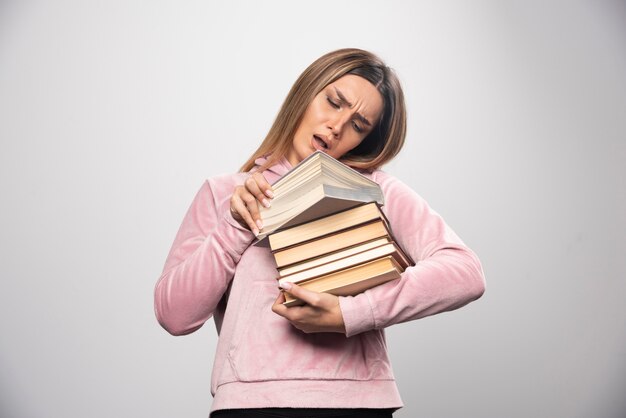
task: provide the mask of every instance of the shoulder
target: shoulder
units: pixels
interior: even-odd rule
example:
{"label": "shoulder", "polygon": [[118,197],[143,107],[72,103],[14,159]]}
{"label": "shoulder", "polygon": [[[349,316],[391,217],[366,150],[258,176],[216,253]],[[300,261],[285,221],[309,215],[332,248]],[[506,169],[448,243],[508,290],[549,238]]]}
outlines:
{"label": "shoulder", "polygon": [[407,184],[403,181],[395,176],[381,169],[377,169],[370,174],[370,178],[376,182],[381,188],[386,199],[392,197],[396,200],[401,199],[399,200],[409,199],[413,201],[418,201],[422,202],[423,200],[421,196]]}
{"label": "shoulder", "polygon": [[402,181],[395,176],[381,169],[377,169],[370,173],[368,173],[369,177],[380,185],[399,182]]}
{"label": "shoulder", "polygon": [[239,185],[241,185],[250,174],[238,172],[239,173],[229,173],[221,174],[207,178],[204,182],[210,187],[211,187],[214,193],[219,194],[222,188],[226,187],[230,188]]}
{"label": "shoulder", "polygon": [[395,176],[380,169],[373,172],[371,178],[379,184],[384,196],[384,204],[382,209],[392,224],[393,230],[408,232],[416,228],[424,227],[432,222],[439,222],[439,215],[429,205],[427,201],[407,184]]}
{"label": "shoulder", "polygon": [[222,174],[206,178],[203,182],[198,193],[199,195],[203,195],[206,200],[210,199],[215,206],[220,206],[224,201],[229,200],[233,193],[235,187],[244,183],[245,179],[250,175],[247,173],[229,173],[227,174]]}
{"label": "shoulder", "polygon": [[369,173],[368,172],[370,178],[380,184],[381,182],[385,182],[390,180],[394,180],[397,178],[396,177],[392,175],[381,169],[377,169]]}

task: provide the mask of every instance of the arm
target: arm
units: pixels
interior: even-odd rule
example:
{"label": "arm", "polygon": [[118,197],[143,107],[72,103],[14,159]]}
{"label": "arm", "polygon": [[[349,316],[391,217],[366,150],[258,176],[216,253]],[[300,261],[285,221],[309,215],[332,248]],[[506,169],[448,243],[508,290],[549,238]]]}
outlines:
{"label": "arm", "polygon": [[407,186],[393,177],[383,172],[378,172],[377,181],[381,186],[385,195],[386,203],[383,209],[389,220],[394,237],[406,253],[412,257],[416,265],[408,268],[402,273],[401,278],[375,287],[355,296],[340,297],[340,305],[348,337],[368,330],[384,328],[396,324],[459,308],[480,297],[484,292],[485,287],[484,276],[480,262],[477,257],[450,228],[439,215],[430,208],[425,201]]}
{"label": "arm", "polygon": [[241,256],[254,237],[251,231],[247,230],[234,220],[229,209],[228,200],[236,183],[228,181],[222,182],[207,179],[197,193],[183,220],[165,263],[163,272],[155,287],[154,300],[155,313],[158,321],[172,335],[183,335],[196,331],[212,316],[219,301],[226,290]]}

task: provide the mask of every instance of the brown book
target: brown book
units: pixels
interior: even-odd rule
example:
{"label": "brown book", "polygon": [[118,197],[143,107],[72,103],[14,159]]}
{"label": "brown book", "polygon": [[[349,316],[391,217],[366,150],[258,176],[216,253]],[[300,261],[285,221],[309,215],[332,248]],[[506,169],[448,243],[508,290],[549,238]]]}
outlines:
{"label": "brown book", "polygon": [[321,265],[371,249],[390,242],[388,237],[385,237],[376,239],[362,243],[325,255],[320,256],[298,263],[286,267],[278,268],[279,275],[282,277]]}
{"label": "brown book", "polygon": [[[396,279],[400,278],[401,268],[392,256],[388,256],[373,261],[313,279],[302,283],[301,286],[312,291],[330,293],[339,296],[344,296],[355,295],[380,284]],[[284,305],[288,307],[299,305],[305,303],[299,299],[295,298],[288,292],[284,290],[285,298]]]}
{"label": "brown book", "polygon": [[368,241],[378,238],[387,237],[391,238],[391,234],[384,221],[380,218],[379,220],[355,227],[350,229],[326,236],[322,238],[274,252],[277,267],[280,268],[339,250],[343,249]]}
{"label": "brown book", "polygon": [[285,276],[279,279],[279,284],[284,282],[301,283],[309,280],[313,280],[317,277],[323,276],[377,259],[388,256],[392,256],[398,264],[401,272],[409,265],[409,262],[399,247],[393,241],[374,248],[373,248],[324,264]]}
{"label": "brown book", "polygon": [[271,250],[275,251],[343,230],[381,218],[387,222],[382,212],[375,201],[327,216],[274,233],[268,237]]}

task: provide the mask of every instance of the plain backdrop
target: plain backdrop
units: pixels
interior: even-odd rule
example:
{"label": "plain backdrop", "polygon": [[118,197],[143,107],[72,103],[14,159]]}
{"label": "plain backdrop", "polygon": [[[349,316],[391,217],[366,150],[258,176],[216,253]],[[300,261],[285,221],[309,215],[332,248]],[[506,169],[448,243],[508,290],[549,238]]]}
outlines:
{"label": "plain backdrop", "polygon": [[[324,53],[342,47],[361,47],[377,53],[397,72],[404,86],[409,114],[408,139],[400,156],[385,167],[424,197],[479,256],[486,274],[487,290],[483,298],[460,310],[386,328],[394,372],[405,404],[395,417],[528,417],[623,418],[626,414],[626,215],[626,4],[622,1],[227,1],[172,1],[0,0],[0,255],[0,414],[3,418],[32,417],[207,417],[211,404],[210,375],[217,335],[212,318],[198,333],[173,338],[157,325],[153,310],[153,290],[183,216],[205,178],[237,170],[262,140],[294,80],[307,65]],[[288,367],[277,354],[275,367]]]}

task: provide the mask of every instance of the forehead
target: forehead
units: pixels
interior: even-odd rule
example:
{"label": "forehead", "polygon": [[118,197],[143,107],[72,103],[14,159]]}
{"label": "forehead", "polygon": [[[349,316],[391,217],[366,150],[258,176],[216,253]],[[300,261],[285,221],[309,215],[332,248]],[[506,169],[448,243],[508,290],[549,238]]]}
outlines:
{"label": "forehead", "polygon": [[382,96],[376,87],[364,78],[353,74],[348,74],[343,76],[327,86],[325,90],[329,90],[335,94],[338,90],[353,107],[358,112],[370,119],[376,120],[381,112],[383,105],[383,100]]}

